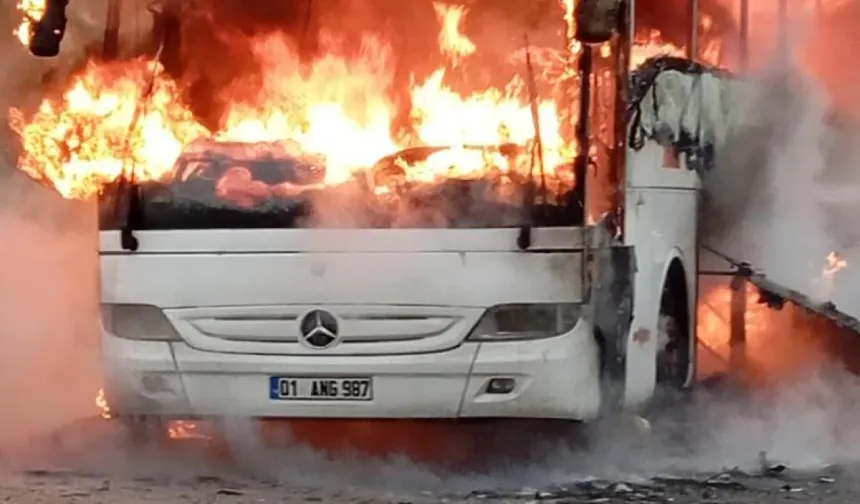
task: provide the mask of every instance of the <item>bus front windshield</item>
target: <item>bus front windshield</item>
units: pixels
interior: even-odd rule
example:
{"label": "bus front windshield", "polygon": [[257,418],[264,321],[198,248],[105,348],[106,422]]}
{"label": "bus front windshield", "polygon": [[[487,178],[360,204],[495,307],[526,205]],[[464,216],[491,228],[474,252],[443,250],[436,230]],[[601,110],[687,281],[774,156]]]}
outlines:
{"label": "bus front windshield", "polygon": [[180,156],[167,180],[122,184],[103,195],[101,205],[101,229],[117,229],[127,218],[128,209],[117,208],[129,198],[118,198],[118,191],[137,191],[135,228],[143,230],[198,229],[288,228],[330,227],[339,228],[494,228],[519,226],[527,219],[535,226],[582,226],[582,206],[575,196],[572,165],[541,167],[529,149],[513,145],[494,146],[418,147],[407,149],[381,159],[365,169],[353,171],[346,177],[327,174],[326,160],[319,156],[263,152],[249,144],[213,144],[211,148],[195,149]]}

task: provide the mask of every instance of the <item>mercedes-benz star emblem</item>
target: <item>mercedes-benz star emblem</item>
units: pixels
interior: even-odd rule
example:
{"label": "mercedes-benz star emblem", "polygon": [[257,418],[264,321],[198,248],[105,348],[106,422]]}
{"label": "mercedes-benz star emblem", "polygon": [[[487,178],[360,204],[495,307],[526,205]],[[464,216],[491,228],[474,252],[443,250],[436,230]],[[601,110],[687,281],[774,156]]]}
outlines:
{"label": "mercedes-benz star emblem", "polygon": [[337,319],[330,312],[315,309],[307,313],[301,318],[299,327],[301,335],[305,343],[313,348],[322,349],[328,348],[337,342],[339,334],[339,329]]}

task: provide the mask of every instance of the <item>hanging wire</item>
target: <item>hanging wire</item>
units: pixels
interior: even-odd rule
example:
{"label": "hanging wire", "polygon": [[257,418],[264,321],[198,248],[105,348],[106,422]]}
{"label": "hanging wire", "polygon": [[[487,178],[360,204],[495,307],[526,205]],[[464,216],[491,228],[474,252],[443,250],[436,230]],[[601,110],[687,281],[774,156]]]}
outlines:
{"label": "hanging wire", "polygon": [[538,101],[536,80],[532,64],[528,35],[524,34],[524,39],[526,52],[525,55],[526,72],[531,116],[535,135],[533,141],[531,150],[529,174],[532,178],[535,162],[538,166],[541,186],[541,197],[546,199],[546,182],[544,160],[544,154],[540,126]]}
{"label": "hanging wire", "polygon": [[[134,112],[125,141],[123,150],[122,159],[123,164],[121,173],[123,181],[129,179],[133,182],[135,172],[135,168],[131,153],[131,143],[139,121],[141,116],[144,115],[154,92],[156,80],[159,74],[160,66],[159,62],[164,48],[164,35],[162,37],[154,57],[152,70],[143,92]],[[128,165],[131,160],[131,169],[129,174]]]}
{"label": "hanging wire", "polygon": [[[122,154],[122,168],[117,193],[115,212],[118,220],[121,207],[125,210],[121,235],[121,244],[124,249],[134,251],[138,249],[138,242],[133,233],[131,216],[137,205],[136,174],[136,163],[132,156],[131,147],[133,137],[137,129],[141,116],[145,114],[155,89],[156,80],[160,70],[160,61],[165,45],[165,37],[163,33],[153,60],[151,73],[133,115],[126,138]],[[126,202],[124,206],[119,203]]]}

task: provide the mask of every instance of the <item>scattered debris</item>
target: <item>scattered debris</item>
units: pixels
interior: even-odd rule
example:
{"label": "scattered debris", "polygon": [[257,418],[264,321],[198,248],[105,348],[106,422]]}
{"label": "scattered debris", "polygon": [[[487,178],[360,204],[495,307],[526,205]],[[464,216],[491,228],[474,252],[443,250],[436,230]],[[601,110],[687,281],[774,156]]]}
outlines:
{"label": "scattered debris", "polygon": [[70,491],[61,493],[60,496],[65,498],[84,497],[88,497],[92,496],[92,492],[84,490],[78,490],[74,491]]}
{"label": "scattered debris", "polygon": [[799,493],[805,491],[805,489],[801,487],[797,487],[787,484],[786,484],[781,487],[781,491],[792,493]]}
{"label": "scattered debris", "polygon": [[43,469],[32,469],[23,471],[24,474],[28,476],[40,477],[53,476],[67,476],[72,474],[66,471],[55,470]]}
{"label": "scattered debris", "polygon": [[677,478],[666,477],[655,478],[646,482],[612,482],[604,480],[593,480],[578,482],[544,491],[523,490],[512,492],[484,491],[470,493],[466,498],[485,499],[518,499],[534,501],[550,501],[574,499],[578,502],[598,503],[607,502],[613,499],[621,499],[632,502],[640,501],[659,502],[670,502],[672,498],[668,494],[670,490],[676,490],[680,487],[706,487],[737,489],[746,489],[746,487],[736,482],[728,482],[718,479],[699,480],[691,478]]}
{"label": "scattered debris", "polygon": [[766,451],[759,451],[759,462],[761,475],[769,477],[777,477],[782,475],[787,470],[787,466],[780,464],[772,464],[768,459]]}
{"label": "scattered debris", "polygon": [[593,504],[618,501],[631,502],[672,502],[678,494],[695,496],[703,500],[720,500],[721,495],[730,492],[739,492],[752,495],[772,492],[797,493],[811,492],[816,483],[834,484],[836,479],[819,472],[815,474],[796,472],[791,472],[786,465],[771,463],[764,451],[759,456],[760,467],[758,471],[746,472],[735,467],[707,476],[683,476],[675,475],[654,477],[644,481],[610,481],[597,479],[577,482],[542,490],[527,488],[509,491],[474,491],[464,497],[473,499],[516,500],[532,503],[549,501],[587,503]]}
{"label": "scattered debris", "polygon": [[732,472],[726,471],[704,479],[698,479],[690,477],[676,477],[666,476],[653,478],[651,481],[670,487],[693,487],[732,490],[748,490],[748,486],[738,481],[734,480]]}

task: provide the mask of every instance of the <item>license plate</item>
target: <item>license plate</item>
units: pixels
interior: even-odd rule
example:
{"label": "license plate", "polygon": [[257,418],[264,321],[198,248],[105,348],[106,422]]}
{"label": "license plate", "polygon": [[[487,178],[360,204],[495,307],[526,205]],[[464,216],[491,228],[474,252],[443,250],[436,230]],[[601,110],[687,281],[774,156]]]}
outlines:
{"label": "license plate", "polygon": [[269,394],[271,400],[298,400],[321,401],[329,400],[350,401],[369,401],[373,399],[373,382],[371,377],[294,377],[272,376],[270,380],[270,389]]}

